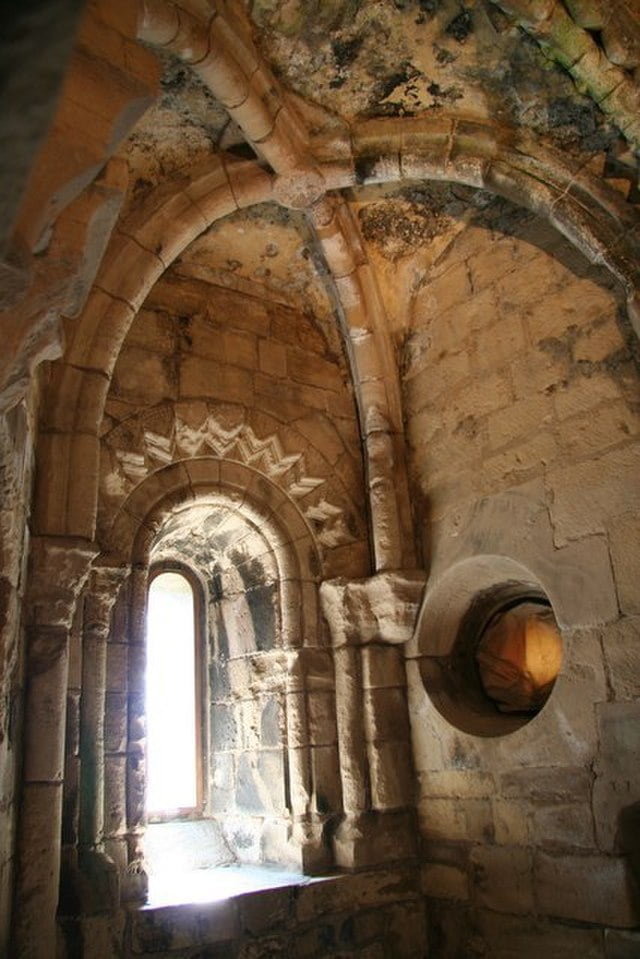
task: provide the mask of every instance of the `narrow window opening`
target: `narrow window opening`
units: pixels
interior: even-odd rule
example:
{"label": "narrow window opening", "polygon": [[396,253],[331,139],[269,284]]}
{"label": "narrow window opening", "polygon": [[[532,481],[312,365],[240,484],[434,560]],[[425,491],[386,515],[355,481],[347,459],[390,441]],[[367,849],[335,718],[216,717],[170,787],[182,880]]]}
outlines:
{"label": "narrow window opening", "polygon": [[201,797],[199,747],[199,715],[197,637],[194,590],[186,576],[176,571],[168,571],[157,574],[150,583],[148,599],[146,701],[147,723],[147,812],[150,817],[166,817],[192,813],[199,808]]}

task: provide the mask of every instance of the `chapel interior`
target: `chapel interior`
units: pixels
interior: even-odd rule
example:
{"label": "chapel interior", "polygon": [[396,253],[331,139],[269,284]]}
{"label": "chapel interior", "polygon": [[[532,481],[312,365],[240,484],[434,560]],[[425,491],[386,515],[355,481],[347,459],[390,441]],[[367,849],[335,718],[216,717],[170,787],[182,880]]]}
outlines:
{"label": "chapel interior", "polygon": [[0,956],[17,959],[639,959],[640,927],[640,4],[633,0],[28,0],[6,11],[0,50]]}

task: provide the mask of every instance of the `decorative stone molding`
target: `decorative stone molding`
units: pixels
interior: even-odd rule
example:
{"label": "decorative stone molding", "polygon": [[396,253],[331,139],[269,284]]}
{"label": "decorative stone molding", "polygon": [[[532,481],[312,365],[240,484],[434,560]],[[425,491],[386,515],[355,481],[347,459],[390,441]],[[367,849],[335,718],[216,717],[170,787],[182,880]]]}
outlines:
{"label": "decorative stone molding", "polygon": [[427,575],[422,571],[404,572],[383,572],[367,580],[351,582],[340,580],[326,581],[321,584],[320,593],[322,609],[330,628],[334,646],[338,648],[347,645],[363,645],[371,642],[397,644],[407,643],[412,637],[414,632]]}
{"label": "decorative stone molding", "polygon": [[[302,448],[298,452],[286,453],[280,431],[259,437],[245,420],[244,408],[227,405],[210,408],[200,424],[195,426],[183,420],[172,406],[150,411],[136,423],[130,419],[122,430],[116,429],[102,441],[115,452],[101,479],[103,503],[121,501],[158,468],[183,459],[212,454],[221,459],[241,463],[263,475],[299,504],[302,513],[316,533],[317,541],[327,550],[353,542],[355,537],[348,525],[344,506],[331,500],[335,494],[347,499],[337,478],[326,463],[326,475],[308,475],[305,452],[309,445],[306,439],[291,429],[287,434],[289,448],[295,438]],[[173,419],[166,436],[150,428],[146,424],[165,414]],[[118,445],[125,435],[134,448],[123,449]],[[322,451],[311,448],[313,452],[322,455]]]}
{"label": "decorative stone molding", "polygon": [[[337,863],[345,868],[355,868],[415,854],[410,808],[413,800],[413,777],[405,687],[406,681],[401,651],[397,647],[412,638],[426,578],[422,571],[380,573],[367,580],[347,582],[343,580],[325,581],[320,588],[321,605],[329,626],[334,646],[339,756],[345,818],[336,833],[334,851]],[[384,830],[394,837],[391,844],[380,843],[380,819],[384,815]]]}
{"label": "decorative stone molding", "polygon": [[31,541],[29,583],[27,601],[27,621],[35,626],[70,628],[75,610],[75,604],[89,574],[91,562],[99,551],[85,540],[36,536]]}

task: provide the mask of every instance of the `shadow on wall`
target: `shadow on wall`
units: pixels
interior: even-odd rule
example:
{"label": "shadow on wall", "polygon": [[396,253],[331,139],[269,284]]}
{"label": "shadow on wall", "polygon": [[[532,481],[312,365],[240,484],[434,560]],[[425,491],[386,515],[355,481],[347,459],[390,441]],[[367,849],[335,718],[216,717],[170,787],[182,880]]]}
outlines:
{"label": "shadow on wall", "polygon": [[626,861],[627,871],[627,881],[630,899],[636,909],[640,914],[640,802],[636,802],[623,808],[618,817],[618,829],[616,837],[616,845],[620,850]]}

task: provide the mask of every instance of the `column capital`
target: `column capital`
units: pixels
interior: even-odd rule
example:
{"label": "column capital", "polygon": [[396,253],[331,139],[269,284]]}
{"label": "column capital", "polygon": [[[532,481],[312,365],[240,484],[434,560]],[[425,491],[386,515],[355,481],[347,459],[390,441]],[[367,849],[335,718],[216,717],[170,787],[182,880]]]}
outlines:
{"label": "column capital", "polygon": [[322,609],[330,629],[333,645],[337,647],[345,645],[363,645],[370,642],[400,644],[407,642],[413,636],[426,580],[426,573],[421,570],[399,570],[382,572],[366,579],[349,581],[344,579],[327,580],[320,585],[320,597]]}
{"label": "column capital", "polygon": [[84,601],[84,617],[83,628],[84,632],[101,633],[106,637],[109,629],[111,613],[117,599],[121,587],[129,574],[129,569],[125,567],[99,566],[93,567],[90,571]]}
{"label": "column capital", "polygon": [[42,536],[33,538],[30,545],[30,563],[27,607],[28,611],[28,624],[32,626],[48,626],[70,628],[78,597],[87,580],[92,562],[99,551],[93,542],[84,539]]}

